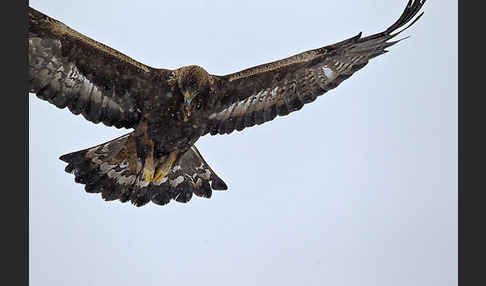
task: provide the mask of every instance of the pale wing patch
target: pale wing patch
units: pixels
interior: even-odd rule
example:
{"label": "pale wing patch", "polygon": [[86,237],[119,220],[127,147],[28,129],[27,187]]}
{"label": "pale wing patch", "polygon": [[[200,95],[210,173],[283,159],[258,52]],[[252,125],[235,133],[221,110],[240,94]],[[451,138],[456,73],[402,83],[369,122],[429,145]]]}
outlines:
{"label": "pale wing patch", "polygon": [[324,74],[330,82],[331,81],[337,76],[337,73],[332,70],[332,69],[327,66],[323,66],[325,67],[322,67],[322,71],[323,69]]}

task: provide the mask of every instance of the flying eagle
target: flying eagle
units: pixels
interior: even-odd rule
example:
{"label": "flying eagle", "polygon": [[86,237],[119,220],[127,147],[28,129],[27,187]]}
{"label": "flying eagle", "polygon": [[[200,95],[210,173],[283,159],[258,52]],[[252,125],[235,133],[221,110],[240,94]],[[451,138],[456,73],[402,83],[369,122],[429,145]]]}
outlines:
{"label": "flying eagle", "polygon": [[[164,206],[172,199],[181,202],[188,202],[194,194],[201,197],[210,198],[213,190],[226,190],[227,186],[205,161],[194,145],[199,138],[207,134],[226,134],[264,123],[298,110],[339,84],[366,65],[370,59],[385,53],[385,49],[399,41],[389,41],[418,20],[423,13],[415,17],[426,0],[410,0],[400,18],[385,31],[364,38],[360,34],[335,44],[304,52],[284,59],[223,76],[213,75],[197,65],[186,66],[175,70],[151,68],[107,46],[81,34],[62,23],[34,9],[29,7],[29,91],[60,108],[67,107],[75,115],[81,114],[89,121],[119,128],[134,129],[130,133],[100,145],[61,156],[61,160],[67,162],[66,172],[73,173],[77,183],[85,184],[85,190],[90,193],[100,193],[104,200],[130,201],[138,207],[151,202]],[[408,26],[398,30],[415,18]]]}

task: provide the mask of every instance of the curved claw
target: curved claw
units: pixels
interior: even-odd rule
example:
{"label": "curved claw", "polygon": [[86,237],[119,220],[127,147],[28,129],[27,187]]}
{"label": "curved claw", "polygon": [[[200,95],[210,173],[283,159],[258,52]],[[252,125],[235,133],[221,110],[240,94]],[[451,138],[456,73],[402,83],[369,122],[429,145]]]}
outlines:
{"label": "curved claw", "polygon": [[177,156],[177,152],[175,151],[170,153],[169,154],[167,158],[167,159],[157,166],[157,167],[153,181],[157,182],[161,180],[169,174],[176,160]]}

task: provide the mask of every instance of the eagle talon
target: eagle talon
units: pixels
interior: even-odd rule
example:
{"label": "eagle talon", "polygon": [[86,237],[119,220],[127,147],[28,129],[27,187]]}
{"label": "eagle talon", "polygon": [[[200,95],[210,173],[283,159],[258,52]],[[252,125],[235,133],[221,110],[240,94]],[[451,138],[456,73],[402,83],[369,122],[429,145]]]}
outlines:
{"label": "eagle talon", "polygon": [[168,174],[170,170],[170,169],[168,170],[160,168],[158,170],[157,168],[157,173],[155,175],[153,181],[156,182],[160,181],[161,180],[168,175]]}
{"label": "eagle talon", "polygon": [[146,159],[145,158],[145,162],[143,170],[143,178],[145,182],[152,182],[154,177],[155,171],[153,153],[153,146],[151,146],[152,148],[149,153]]}
{"label": "eagle talon", "polygon": [[171,152],[168,156],[168,157],[165,161],[158,165],[153,182],[157,182],[161,180],[169,174],[176,160],[177,154],[177,152]]}
{"label": "eagle talon", "polygon": [[154,177],[154,173],[155,173],[153,169],[151,170],[148,168],[144,168],[143,173],[143,178],[145,182],[152,182]]}

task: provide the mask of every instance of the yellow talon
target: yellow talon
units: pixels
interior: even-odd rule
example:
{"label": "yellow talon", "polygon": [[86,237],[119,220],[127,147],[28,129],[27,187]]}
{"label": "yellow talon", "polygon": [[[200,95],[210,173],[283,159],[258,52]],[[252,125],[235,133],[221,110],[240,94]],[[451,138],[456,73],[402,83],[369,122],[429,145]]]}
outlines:
{"label": "yellow talon", "polygon": [[177,153],[176,152],[172,152],[170,153],[169,153],[168,157],[163,163],[158,166],[156,172],[155,176],[154,181],[159,181],[165,177],[169,174],[171,169],[172,169],[173,165],[175,162]]}
{"label": "yellow talon", "polygon": [[154,173],[155,173],[153,169],[151,170],[147,169],[149,168],[144,168],[143,173],[143,178],[145,182],[152,182],[154,177]]}
{"label": "yellow talon", "polygon": [[162,169],[163,168],[158,168],[154,178],[154,182],[158,182],[159,181],[168,175],[168,174],[170,170]]}
{"label": "yellow talon", "polygon": [[155,170],[154,165],[153,152],[150,152],[149,156],[145,159],[145,163],[143,171],[143,178],[145,182],[152,182],[154,177]]}

